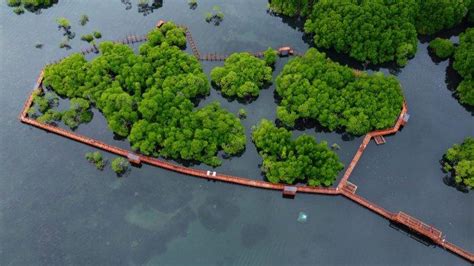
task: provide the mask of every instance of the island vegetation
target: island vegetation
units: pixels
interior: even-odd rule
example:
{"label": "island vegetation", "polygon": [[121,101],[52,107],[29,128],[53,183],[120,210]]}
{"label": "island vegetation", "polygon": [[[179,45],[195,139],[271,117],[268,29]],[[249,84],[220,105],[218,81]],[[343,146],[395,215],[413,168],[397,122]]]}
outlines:
{"label": "island vegetation", "polygon": [[88,21],[89,23],[89,18],[86,14],[82,14],[79,21],[80,25],[83,26],[87,24]]}
{"label": "island vegetation", "polygon": [[332,131],[342,129],[349,133],[356,135],[361,135],[376,129],[384,129],[393,126],[400,112],[404,100],[400,84],[394,76],[386,76],[381,72],[370,75],[364,72],[357,71],[332,61],[323,53],[311,47],[304,56],[290,60],[276,79],[276,92],[281,99],[277,108],[277,116],[287,127],[294,127],[298,121],[304,122],[308,120],[315,120],[322,126]]}
{"label": "island vegetation", "polygon": [[112,159],[111,166],[112,170],[119,176],[121,176],[126,173],[130,166],[129,162],[124,158],[120,157],[118,157],[113,160]]}
{"label": "island vegetation", "polygon": [[456,93],[461,103],[471,106],[474,106],[474,39],[474,28],[470,28],[460,35],[459,46],[455,49],[453,68],[462,76],[463,80],[458,86],[456,90]]}
{"label": "island vegetation", "polygon": [[13,7],[13,11],[17,14],[25,13],[24,12],[25,9],[31,12],[33,12],[37,11],[41,9],[47,8],[57,3],[59,1],[57,0],[6,0],[8,6]]}
{"label": "island vegetation", "polygon": [[255,98],[259,95],[260,89],[269,84],[272,78],[272,68],[267,65],[266,61],[257,58],[249,53],[244,52],[242,53],[234,53],[225,60],[223,67],[216,67],[211,72],[211,79],[217,86],[221,90],[223,95],[227,97],[235,97],[242,100]]}
{"label": "island vegetation", "polygon": [[[44,86],[61,96],[73,99],[82,99],[99,109],[106,118],[109,128],[118,136],[130,139],[133,149],[145,154],[182,160],[202,162],[215,167],[222,162],[216,155],[220,150],[229,155],[234,155],[244,151],[246,140],[244,129],[238,117],[224,109],[216,102],[195,110],[194,105],[198,98],[209,93],[209,83],[197,59],[181,50],[185,45],[185,31],[171,22],[167,22],[159,29],[154,30],[150,33],[148,42],[141,44],[138,55],[127,45],[103,42],[99,45],[100,55],[88,62],[83,55],[76,53],[45,69]],[[75,119],[88,118],[83,111],[88,110],[84,104],[71,116]]]}
{"label": "island vegetation", "polygon": [[343,169],[343,165],[336,154],[330,149],[325,141],[318,143],[313,137],[304,134],[293,140],[290,132],[284,128],[278,128],[271,122],[264,119],[259,124],[252,133],[252,138],[254,143],[263,159],[262,170],[269,181],[273,183],[283,183],[287,184],[306,183],[311,186],[329,186],[333,184],[339,172]]}
{"label": "island vegetation", "polygon": [[213,11],[211,12],[207,12],[205,15],[205,19],[207,23],[213,22],[214,25],[218,25],[222,22],[224,18],[224,14],[221,10],[221,7],[219,6],[213,6]]}
{"label": "island vegetation", "polygon": [[313,35],[315,45],[319,48],[332,48],[341,53],[345,53],[356,60],[366,63],[378,64],[387,62],[396,61],[398,65],[404,66],[415,53],[417,48],[417,34],[432,34],[459,24],[462,20],[474,6],[471,1],[459,0],[418,0],[392,1],[378,0],[374,1],[364,0],[360,1],[352,0],[323,0],[319,1],[297,0],[271,0],[269,7],[273,12],[291,16],[300,16],[306,19],[304,28],[305,32]]}
{"label": "island vegetation", "polygon": [[94,152],[89,152],[85,154],[85,157],[89,162],[94,164],[98,170],[103,170],[105,167],[107,163],[107,161],[103,158],[102,154],[98,151]]}
{"label": "island vegetation", "polygon": [[429,48],[434,52],[436,56],[442,59],[445,59],[451,57],[454,52],[455,48],[453,43],[450,40],[441,38],[438,37],[429,42]]}
{"label": "island vegetation", "polygon": [[443,158],[443,169],[451,174],[456,184],[461,185],[470,189],[474,188],[474,137],[467,137],[462,144],[456,144],[447,151]]}

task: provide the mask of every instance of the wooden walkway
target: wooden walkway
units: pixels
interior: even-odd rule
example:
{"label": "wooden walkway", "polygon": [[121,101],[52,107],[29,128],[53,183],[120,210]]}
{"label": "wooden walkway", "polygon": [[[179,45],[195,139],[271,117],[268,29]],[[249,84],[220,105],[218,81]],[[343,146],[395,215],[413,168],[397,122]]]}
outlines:
{"label": "wooden walkway", "polygon": [[[372,138],[378,137],[378,138],[395,133],[407,122],[408,118],[406,103],[404,101],[401,112],[395,124],[392,128],[370,132],[365,136],[361,144],[339,183],[336,188],[317,187],[313,187],[302,185],[296,185],[297,192],[330,195],[341,195],[393,222],[404,225],[409,229],[418,234],[426,237],[434,243],[471,262],[474,262],[474,254],[467,251],[445,240],[441,231],[403,212],[394,213],[390,212],[379,206],[356,194],[357,186],[348,180],[366,148]],[[284,191],[285,184],[275,184],[264,181],[222,174],[214,171],[207,171],[186,167],[155,158],[136,154],[128,150],[122,149],[88,137],[48,124],[42,123],[28,117],[28,110],[32,104],[33,100],[33,91],[41,89],[44,71],[42,70],[36,82],[34,89],[26,101],[20,114],[19,118],[22,122],[65,137],[126,158],[135,162],[141,162],[191,176],[245,186],[257,188]],[[226,56],[208,55],[201,56],[194,42],[188,29],[185,27],[187,39],[191,46],[194,56],[201,60],[209,60],[204,58],[212,58],[211,61],[219,61],[214,59],[224,60]],[[145,40],[142,38],[134,38],[133,41],[138,40]],[[296,56],[300,54],[295,52]]]}

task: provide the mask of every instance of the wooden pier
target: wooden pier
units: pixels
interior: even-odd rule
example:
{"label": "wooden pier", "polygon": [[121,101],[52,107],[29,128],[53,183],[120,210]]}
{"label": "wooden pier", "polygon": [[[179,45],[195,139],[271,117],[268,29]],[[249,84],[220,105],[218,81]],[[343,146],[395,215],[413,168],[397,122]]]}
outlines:
{"label": "wooden pier", "polygon": [[[397,133],[401,126],[406,124],[409,118],[407,111],[407,107],[404,101],[401,112],[394,126],[388,129],[369,132],[364,138],[361,144],[339,183],[336,188],[326,187],[314,187],[303,185],[290,186],[283,184],[276,184],[265,181],[227,175],[213,171],[200,170],[182,166],[155,158],[134,153],[131,151],[119,148],[91,138],[55,126],[42,123],[34,119],[28,117],[28,110],[32,104],[33,100],[33,92],[32,92],[26,101],[20,114],[19,118],[22,122],[91,146],[126,158],[134,164],[138,164],[145,163],[183,174],[198,177],[205,179],[218,181],[245,186],[263,189],[277,190],[286,195],[294,196],[298,192],[305,193],[329,195],[343,195],[354,202],[395,223],[401,224],[410,230],[429,239],[434,243],[467,260],[472,263],[474,262],[474,254],[467,251],[447,241],[444,237],[441,231],[403,212],[393,213],[388,211],[364,198],[357,194],[357,186],[348,180],[366,148],[373,137],[378,145],[381,140],[385,141],[384,136]],[[226,56],[222,56],[214,54],[209,54],[201,56],[187,28],[185,27],[187,39],[191,46],[194,55],[197,59],[202,60],[218,61],[225,60]],[[40,89],[45,71],[42,70],[38,78],[34,87],[34,91]],[[131,37],[127,37],[126,40],[137,41],[146,40],[146,36],[143,38]],[[292,55],[300,55],[297,51],[292,51]],[[256,56],[263,56],[263,54],[255,53]]]}

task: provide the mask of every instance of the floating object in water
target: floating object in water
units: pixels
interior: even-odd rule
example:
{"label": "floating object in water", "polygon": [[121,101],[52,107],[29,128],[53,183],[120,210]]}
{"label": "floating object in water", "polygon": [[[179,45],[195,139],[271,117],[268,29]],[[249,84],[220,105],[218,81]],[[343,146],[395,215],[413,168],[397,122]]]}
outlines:
{"label": "floating object in water", "polygon": [[307,220],[307,214],[303,212],[299,212],[299,214],[297,220],[297,221],[301,223],[305,223]]}

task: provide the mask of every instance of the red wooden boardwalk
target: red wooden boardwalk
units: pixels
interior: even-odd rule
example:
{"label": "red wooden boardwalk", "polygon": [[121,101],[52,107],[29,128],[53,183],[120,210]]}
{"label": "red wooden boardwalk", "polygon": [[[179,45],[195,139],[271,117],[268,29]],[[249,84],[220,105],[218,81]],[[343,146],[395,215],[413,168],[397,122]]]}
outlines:
{"label": "red wooden boardwalk", "polygon": [[[395,124],[392,128],[370,132],[365,136],[361,144],[339,183],[337,188],[313,187],[301,185],[296,186],[297,192],[318,194],[335,195],[341,194],[358,204],[374,212],[391,221],[404,225],[411,230],[430,239],[436,244],[469,261],[474,263],[474,254],[467,251],[445,240],[441,231],[426,224],[417,219],[402,212],[392,213],[360,196],[356,194],[357,186],[348,181],[349,178],[371,139],[375,137],[383,137],[383,136],[396,133],[408,120],[407,107],[404,101],[400,115]],[[31,93],[24,105],[19,117],[22,122],[91,146],[128,158],[133,162],[137,163],[141,162],[188,175],[199,177],[206,179],[219,181],[257,188],[284,191],[285,184],[275,184],[264,181],[227,175],[211,171],[200,170],[182,166],[158,159],[133,153],[133,152],[113,146],[91,138],[54,126],[42,123],[28,117],[27,113],[33,101],[33,93]],[[196,58],[203,60],[196,46],[193,41],[190,33],[186,27],[182,26],[186,31],[186,36]],[[43,78],[44,71],[41,71],[34,88],[34,90],[40,89]],[[205,55],[204,58],[212,58],[212,60],[224,60],[227,56],[221,56],[215,55]],[[136,37],[132,41],[141,41],[146,39],[146,37],[142,38]],[[300,53],[294,52],[295,56]]]}

